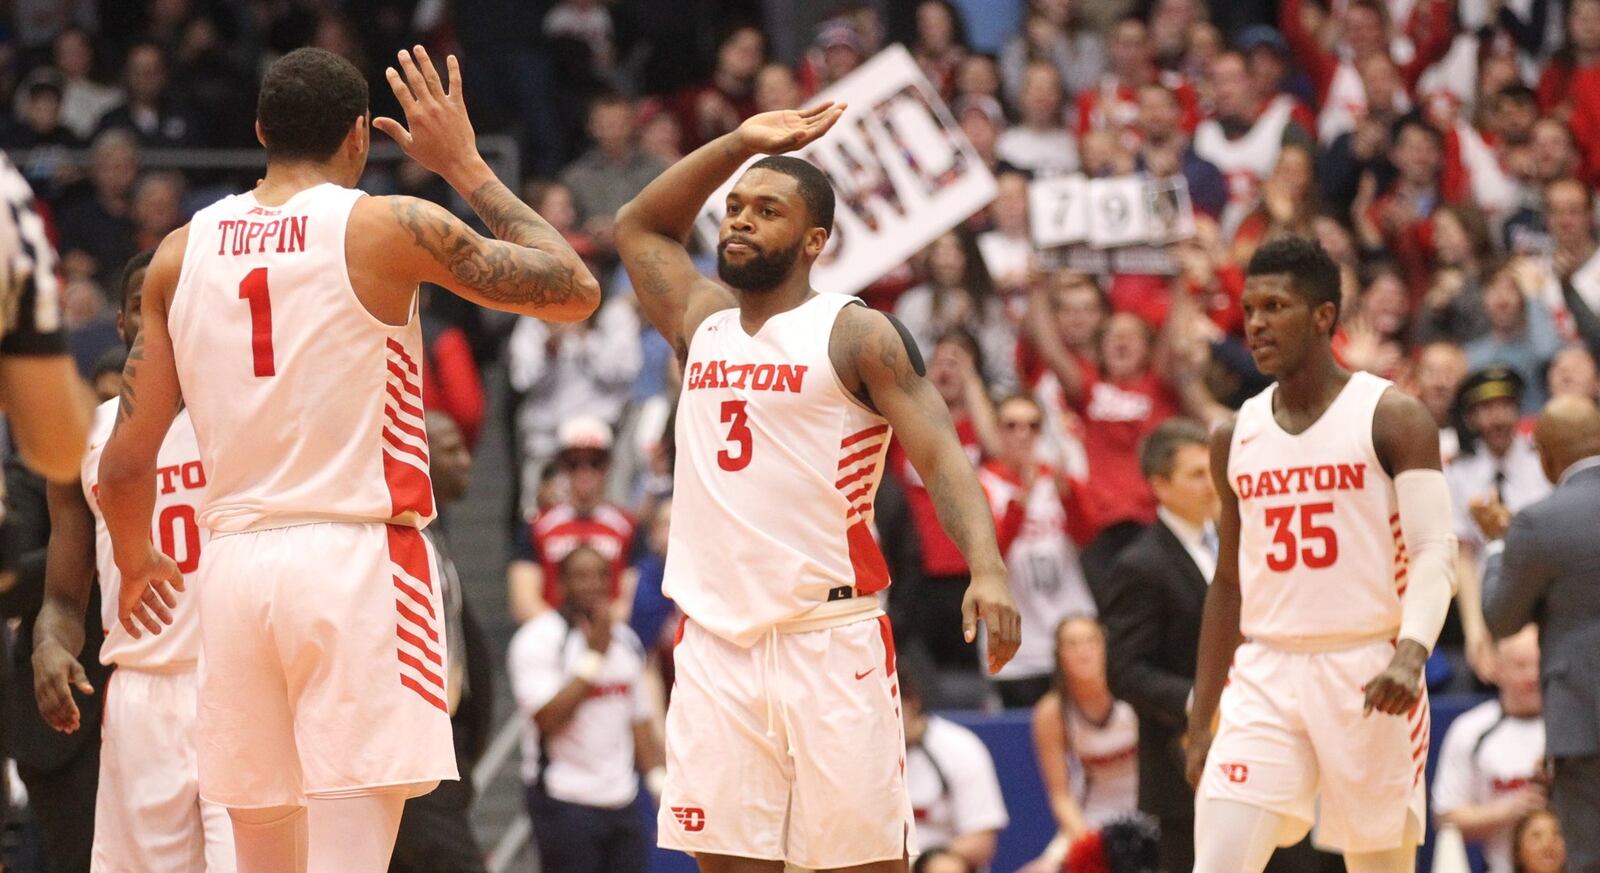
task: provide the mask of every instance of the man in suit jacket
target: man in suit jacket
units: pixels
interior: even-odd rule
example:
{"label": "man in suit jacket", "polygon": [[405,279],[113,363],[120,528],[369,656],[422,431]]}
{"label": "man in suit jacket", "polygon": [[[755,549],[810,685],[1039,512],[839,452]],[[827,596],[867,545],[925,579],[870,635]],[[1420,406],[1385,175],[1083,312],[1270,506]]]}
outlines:
{"label": "man in suit jacket", "polygon": [[1600,410],[1584,398],[1553,399],[1537,421],[1535,441],[1546,476],[1557,485],[1552,495],[1512,516],[1494,503],[1473,507],[1490,543],[1485,574],[1485,621],[1496,639],[1516,633],[1530,621],[1539,625],[1543,654],[1541,669],[1547,756],[1553,761],[1552,805],[1565,826],[1569,872],[1600,873],[1600,786],[1600,535]]}
{"label": "man in suit jacket", "polygon": [[1193,867],[1193,796],[1185,777],[1181,744],[1195,669],[1201,614],[1209,580],[1215,568],[1217,543],[1214,522],[1219,503],[1209,473],[1209,452],[1205,428],[1191,421],[1172,418],[1152,432],[1141,448],[1141,469],[1158,501],[1158,521],[1135,538],[1112,566],[1099,608],[1108,633],[1107,673],[1112,694],[1132,705],[1140,718],[1139,771],[1139,808],[1161,821],[1163,870],[1186,871]]}

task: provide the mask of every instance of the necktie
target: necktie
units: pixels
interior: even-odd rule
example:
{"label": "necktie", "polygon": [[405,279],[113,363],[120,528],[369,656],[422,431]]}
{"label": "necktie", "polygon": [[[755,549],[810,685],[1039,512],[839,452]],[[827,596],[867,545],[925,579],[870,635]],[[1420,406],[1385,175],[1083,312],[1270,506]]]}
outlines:
{"label": "necktie", "polygon": [[1208,525],[1203,529],[1201,544],[1204,551],[1214,560],[1216,559],[1219,547],[1219,541],[1215,528]]}

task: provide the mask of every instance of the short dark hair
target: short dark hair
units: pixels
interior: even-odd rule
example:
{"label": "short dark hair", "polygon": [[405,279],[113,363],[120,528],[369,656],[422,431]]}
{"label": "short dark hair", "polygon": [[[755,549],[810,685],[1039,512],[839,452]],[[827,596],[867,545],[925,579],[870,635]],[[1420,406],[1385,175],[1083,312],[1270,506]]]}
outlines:
{"label": "short dark hair", "polygon": [[832,185],[825,173],[810,162],[788,155],[775,155],[763,158],[751,166],[751,170],[765,170],[786,175],[796,180],[802,198],[806,204],[814,226],[821,227],[831,235],[834,221],[835,197]]}
{"label": "short dark hair", "polygon": [[1435,146],[1442,149],[1445,143],[1444,135],[1437,127],[1430,123],[1419,112],[1413,111],[1403,115],[1393,123],[1391,134],[1391,143],[1398,143],[1402,134],[1408,129],[1418,129],[1433,142]]}
{"label": "short dark hair", "polygon": [[257,113],[269,159],[324,161],[335,153],[358,118],[364,117],[368,110],[368,85],[355,66],[340,56],[318,48],[299,48],[271,63],[261,84]]}
{"label": "short dark hair", "polygon": [[557,565],[560,577],[564,579],[570,571],[570,565],[582,555],[591,555],[610,566],[610,560],[594,546],[586,543],[582,543],[576,546],[561,559]]}
{"label": "short dark hair", "polygon": [[1290,288],[1309,302],[1313,308],[1329,302],[1333,305],[1337,317],[1341,301],[1341,285],[1339,268],[1319,243],[1311,239],[1293,236],[1284,236],[1266,243],[1257,249],[1247,266],[1247,276],[1286,274],[1290,277]]}
{"label": "short dark hair", "polygon": [[147,249],[136,254],[127,262],[120,274],[119,289],[121,293],[121,306],[125,311],[132,293],[131,283],[135,274],[139,271],[147,268],[151,262],[155,253],[155,249]]}
{"label": "short dark hair", "polygon": [[1171,418],[1162,423],[1145,438],[1140,447],[1139,462],[1141,473],[1146,480],[1159,476],[1167,479],[1173,472],[1177,451],[1185,445],[1208,446],[1209,436],[1205,428],[1197,422],[1184,418]]}

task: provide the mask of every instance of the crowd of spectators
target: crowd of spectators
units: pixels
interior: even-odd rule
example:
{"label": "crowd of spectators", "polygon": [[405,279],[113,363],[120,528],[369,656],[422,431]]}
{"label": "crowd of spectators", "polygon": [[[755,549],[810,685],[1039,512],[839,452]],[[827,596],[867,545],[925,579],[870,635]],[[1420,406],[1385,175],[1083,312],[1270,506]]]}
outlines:
{"label": "crowd of spectators", "polygon": [[[424,292],[428,406],[451,417],[468,449],[495,425],[508,434],[514,495],[505,512],[507,615],[477,618],[524,624],[512,687],[529,720],[534,814],[630,799],[589,785],[606,767],[568,769],[586,797],[562,798],[561,762],[540,780],[539,747],[589,749],[653,758],[648,731],[632,732],[664,694],[617,697],[616,743],[551,741],[605,715],[572,714],[571,670],[646,675],[670,689],[671,605],[659,595],[673,460],[671,413],[680,375],[668,345],[641,321],[612,242],[613,214],[668,164],[759,111],[797,107],[892,42],[905,44],[999,185],[997,199],[860,293],[907,324],[987,491],[1027,629],[1023,651],[1000,677],[985,677],[956,617],[968,571],[904,454],[893,451],[877,504],[878,533],[894,578],[887,606],[918,699],[905,713],[927,759],[971,743],[921,708],[1032,706],[1052,815],[1069,838],[1107,814],[1080,774],[1129,761],[1120,745],[1094,733],[1127,714],[1142,745],[1175,743],[1192,669],[1199,602],[1216,561],[1203,434],[1264,385],[1242,344],[1244,265],[1260,243],[1289,233],[1316,238],[1341,266],[1345,300],[1334,346],[1346,367],[1374,371],[1421,397],[1438,422],[1457,511],[1462,596],[1427,676],[1433,690],[1486,692],[1500,679],[1500,702],[1472,716],[1480,736],[1446,741],[1440,818],[1490,847],[1492,870],[1551,869],[1511,845],[1512,830],[1542,838],[1550,829],[1536,772],[1538,692],[1526,682],[1533,639],[1496,650],[1483,620],[1479,582],[1486,543],[1471,508],[1494,502],[1514,512],[1550,493],[1527,424],[1551,397],[1600,398],[1600,233],[1592,188],[1600,179],[1600,0],[1282,0],[1278,4],[1054,0],[791,3],[488,0],[17,2],[0,52],[0,145],[19,157],[61,251],[72,348],[86,379],[116,368],[115,279],[124,264],[218,196],[248,188],[257,170],[176,157],[170,149],[251,147],[255,80],[268,60],[297,45],[317,45],[347,57],[370,78],[373,114],[393,114],[383,66],[410,42],[459,53],[479,134],[508,134],[524,171],[519,190],[588,261],[608,296],[592,319],[568,326],[481,313],[438,291]],[[1029,181],[1063,173],[1182,181],[1195,212],[1195,232],[1129,269],[1073,270],[1029,241]],[[988,798],[929,797],[923,810],[952,851],[936,859],[950,869],[981,869],[1007,813]],[[1140,748],[1138,789],[1115,802],[1182,825],[1185,786],[1148,770],[1166,751]],[[459,202],[418,166],[374,160],[363,187]],[[596,573],[607,577],[579,629],[543,616]],[[982,46],[969,37],[969,16],[1014,14],[1014,32]],[[1139,558],[1162,548],[1191,559],[1196,572],[1178,580]],[[942,775],[910,774],[918,796],[969,790]],[[490,390],[505,390],[504,421],[489,421]]]}

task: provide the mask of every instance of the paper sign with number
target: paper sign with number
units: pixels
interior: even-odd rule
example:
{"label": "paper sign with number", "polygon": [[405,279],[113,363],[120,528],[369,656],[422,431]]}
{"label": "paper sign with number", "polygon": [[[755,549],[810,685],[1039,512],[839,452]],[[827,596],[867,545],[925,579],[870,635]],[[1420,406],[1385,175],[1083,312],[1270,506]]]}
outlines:
{"label": "paper sign with number", "polygon": [[1146,242],[1149,238],[1149,213],[1145,190],[1145,180],[1136,176],[1125,176],[1106,179],[1091,179],[1086,185],[1090,216],[1088,237],[1091,245],[1102,249]]}
{"label": "paper sign with number", "polygon": [[1089,181],[1079,174],[1041,179],[1033,182],[1029,187],[1030,230],[1034,246],[1046,248],[1082,242],[1087,239],[1090,219],[1086,187]]}

